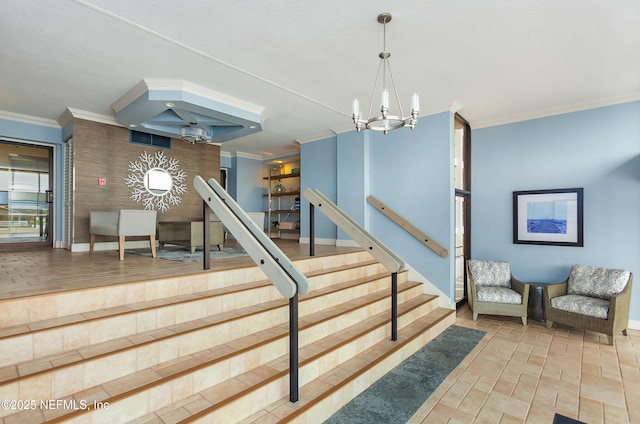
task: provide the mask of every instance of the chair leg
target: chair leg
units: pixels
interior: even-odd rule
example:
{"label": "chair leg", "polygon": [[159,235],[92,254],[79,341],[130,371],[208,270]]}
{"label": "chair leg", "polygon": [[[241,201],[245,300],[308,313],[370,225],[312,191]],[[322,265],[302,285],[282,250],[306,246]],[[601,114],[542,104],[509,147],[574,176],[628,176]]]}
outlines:
{"label": "chair leg", "polygon": [[476,321],[478,316],[478,313],[474,312],[473,313],[473,321]]}
{"label": "chair leg", "polygon": [[622,332],[624,336],[628,336],[627,331],[627,329],[623,329]]}
{"label": "chair leg", "polygon": [[157,257],[156,256],[155,236],[156,235],[150,235],[150,248],[152,255],[153,258]]}
{"label": "chair leg", "polygon": [[524,326],[528,325],[527,324],[527,317],[521,317],[523,325]]}
{"label": "chair leg", "polygon": [[118,236],[119,254],[119,260],[123,261],[124,259],[124,252],[125,240],[125,236]]}
{"label": "chair leg", "polygon": [[553,321],[547,320],[546,321],[546,328],[550,329],[552,327],[553,323]]}
{"label": "chair leg", "polygon": [[90,253],[93,252],[94,248],[95,240],[96,237],[95,234],[90,234]]}
{"label": "chair leg", "polygon": [[608,344],[612,346],[615,346],[615,336],[613,335],[607,335],[608,340]]}

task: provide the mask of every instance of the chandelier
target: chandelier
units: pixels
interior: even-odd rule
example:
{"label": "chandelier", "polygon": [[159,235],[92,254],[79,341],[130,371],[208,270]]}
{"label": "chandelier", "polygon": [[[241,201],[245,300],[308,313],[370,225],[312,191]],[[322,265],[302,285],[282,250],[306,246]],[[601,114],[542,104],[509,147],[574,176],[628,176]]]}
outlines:
{"label": "chandelier", "polygon": [[[368,117],[371,113],[381,71],[382,71],[381,107],[380,109],[381,115],[363,119],[360,116],[360,105],[357,97],[353,102],[353,121],[359,133],[362,129],[367,129],[377,131],[383,131],[385,135],[391,130],[406,127],[413,129],[416,125],[419,112],[419,97],[417,93],[413,93],[412,100],[411,114],[405,118],[403,113],[398,94],[389,63],[390,52],[386,51],[386,24],[391,21],[392,15],[389,13],[383,13],[378,16],[377,21],[383,25],[383,51],[378,54],[380,60],[369,107]],[[399,115],[393,115],[389,114],[389,91],[386,86],[387,73],[391,81],[399,111]]]}

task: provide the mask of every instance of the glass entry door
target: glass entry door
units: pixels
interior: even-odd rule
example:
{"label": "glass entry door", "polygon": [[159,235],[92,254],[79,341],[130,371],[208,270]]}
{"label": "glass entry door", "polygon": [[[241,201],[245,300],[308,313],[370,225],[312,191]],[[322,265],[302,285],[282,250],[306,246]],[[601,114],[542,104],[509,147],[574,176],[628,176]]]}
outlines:
{"label": "glass entry door", "polygon": [[13,248],[32,246],[36,244],[40,246],[52,246],[52,240],[50,236],[51,222],[51,203],[53,199],[51,171],[52,163],[52,148],[10,142],[0,141],[0,250],[5,250]]}

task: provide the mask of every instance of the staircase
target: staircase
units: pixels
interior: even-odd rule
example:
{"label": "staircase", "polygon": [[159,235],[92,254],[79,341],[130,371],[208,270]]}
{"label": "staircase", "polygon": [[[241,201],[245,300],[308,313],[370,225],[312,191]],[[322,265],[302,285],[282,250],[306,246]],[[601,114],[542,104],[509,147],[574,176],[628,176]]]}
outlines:
{"label": "staircase", "polygon": [[299,299],[300,390],[298,403],[289,403],[288,339],[289,299],[283,299],[257,267],[228,270],[0,301],[0,400],[5,400],[0,409],[2,424],[54,422],[77,423],[184,423],[289,422],[320,423],[368,386],[455,322],[455,311],[439,308],[437,296],[423,294],[422,285],[408,280],[407,272],[399,273],[398,342],[390,341],[390,274],[366,252],[357,252],[295,261],[295,265],[311,280],[312,291]]}

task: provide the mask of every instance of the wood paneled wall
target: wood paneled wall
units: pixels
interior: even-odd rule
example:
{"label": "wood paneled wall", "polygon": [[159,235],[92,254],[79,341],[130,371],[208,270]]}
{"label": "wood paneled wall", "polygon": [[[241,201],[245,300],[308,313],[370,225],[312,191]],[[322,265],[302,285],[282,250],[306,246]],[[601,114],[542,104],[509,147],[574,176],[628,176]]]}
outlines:
{"label": "wood paneled wall", "polygon": [[[171,149],[163,149],[130,143],[129,129],[75,118],[73,124],[73,134],[75,157],[75,188],[74,243],[88,243],[89,212],[93,210],[115,211],[121,209],[144,209],[143,205],[130,198],[130,190],[123,179],[129,174],[129,161],[138,161],[142,152],[153,153],[159,150],[163,150],[166,156],[177,159],[180,166],[187,175],[185,182],[189,188],[183,196],[179,206],[172,206],[164,213],[158,213],[158,221],[194,220],[202,218],[202,200],[193,187],[193,179],[197,174],[206,179],[213,178],[219,181],[220,171],[220,147],[215,145],[193,145],[173,138]],[[97,185],[100,177],[106,178],[106,186]]]}

